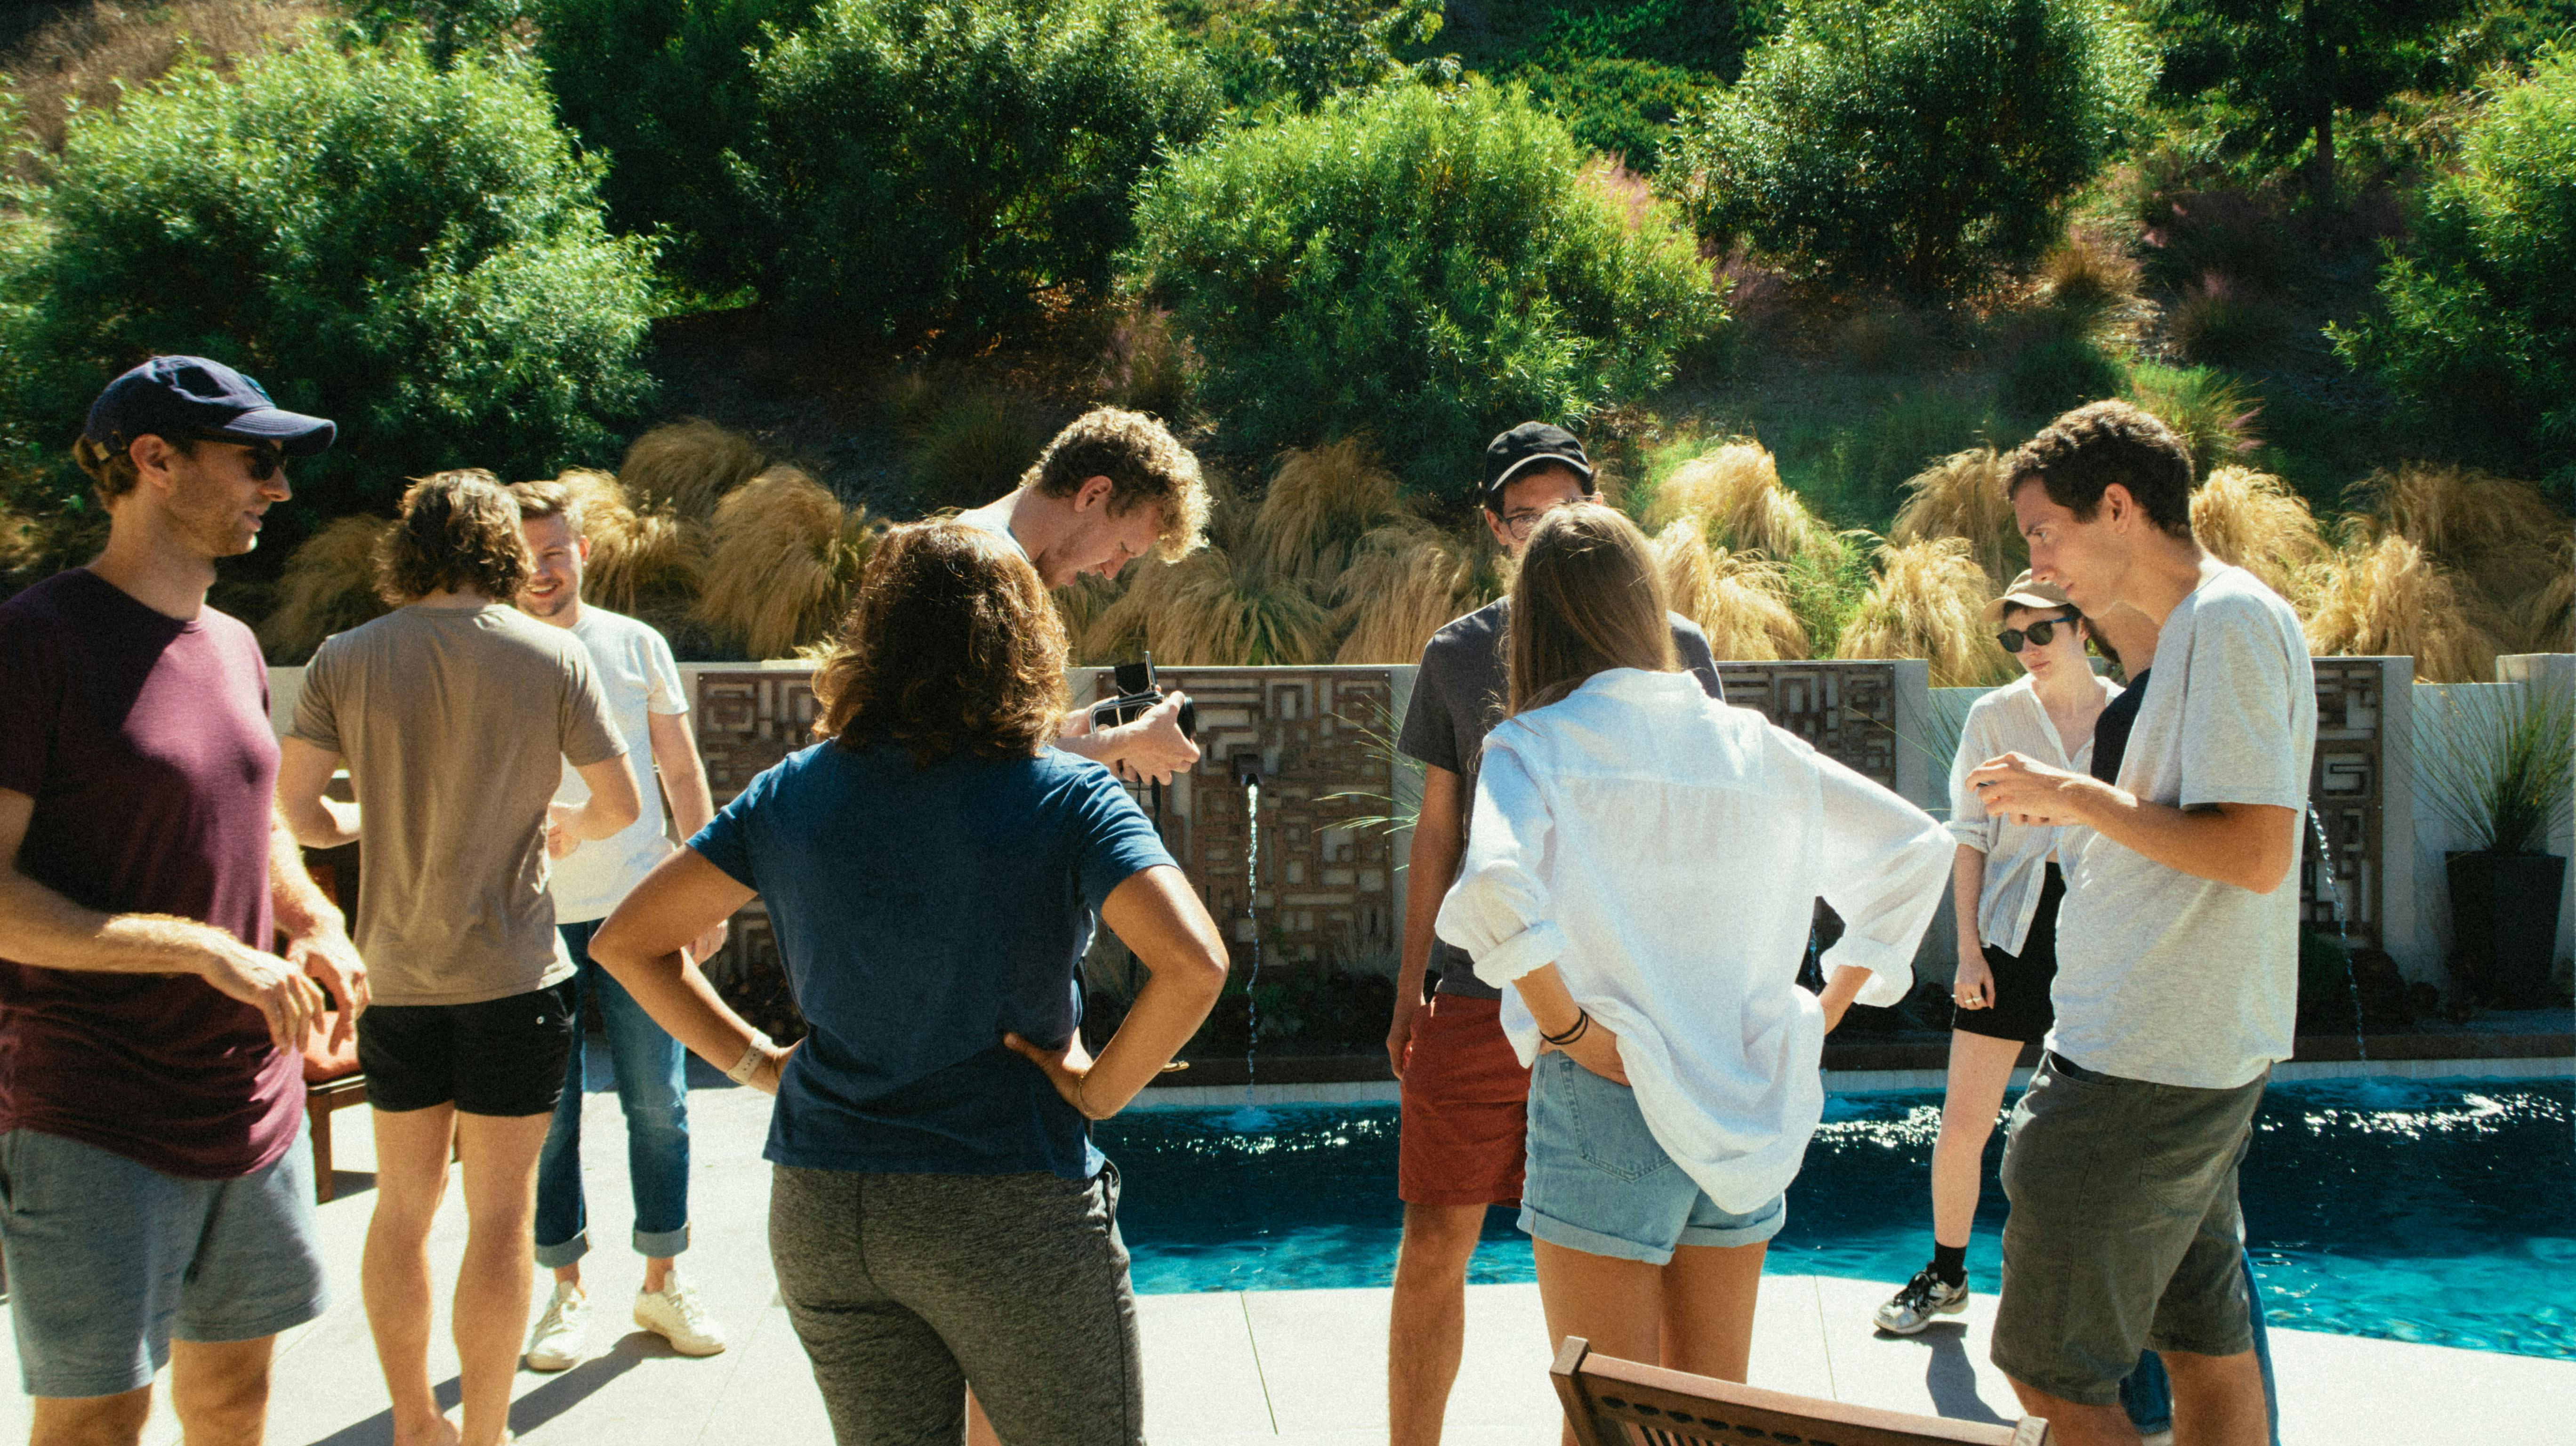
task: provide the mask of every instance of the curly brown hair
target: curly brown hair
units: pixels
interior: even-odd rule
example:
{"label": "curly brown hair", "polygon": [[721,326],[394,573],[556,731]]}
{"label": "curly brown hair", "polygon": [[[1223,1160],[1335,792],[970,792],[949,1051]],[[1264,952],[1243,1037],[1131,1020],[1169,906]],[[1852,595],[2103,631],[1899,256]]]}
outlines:
{"label": "curly brown hair", "polygon": [[414,480],[400,501],[397,519],[377,545],[378,593],[396,607],[443,590],[469,590],[497,603],[515,597],[529,571],[517,503],[492,473],[480,468],[447,470]]}
{"label": "curly brown hair", "polygon": [[2187,447],[2165,422],[2126,401],[2098,401],[2065,413],[2006,458],[2003,487],[2008,501],[2024,482],[2040,481],[2050,499],[2086,523],[2092,519],[2109,484],[2122,484],[2156,527],[2178,539],[2191,538],[2190,505],[2194,471]]}
{"label": "curly brown hair", "polygon": [[1066,704],[1067,643],[1061,621],[1034,567],[1001,537],[947,518],[894,526],[879,540],[862,574],[857,596],[830,654],[813,678],[819,713],[814,733],[854,752],[877,742],[903,746],[920,768],[958,752],[991,759],[1033,757],[1056,737]]}
{"label": "curly brown hair", "polygon": [[1210,505],[1198,461],[1155,417],[1107,406],[1086,412],[1061,430],[1023,475],[1020,484],[1048,496],[1072,496],[1093,476],[1107,477],[1112,484],[1109,505],[1112,514],[1122,516],[1149,502],[1161,507],[1156,552],[1165,562],[1175,561],[1202,546]]}

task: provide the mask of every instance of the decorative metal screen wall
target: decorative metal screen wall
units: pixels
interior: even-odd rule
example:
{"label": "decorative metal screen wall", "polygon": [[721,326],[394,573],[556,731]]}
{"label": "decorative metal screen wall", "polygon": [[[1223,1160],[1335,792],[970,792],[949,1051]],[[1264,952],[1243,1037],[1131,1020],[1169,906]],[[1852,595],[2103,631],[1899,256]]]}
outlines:
{"label": "decorative metal screen wall", "polygon": [[2322,658],[2313,662],[2319,722],[2309,792],[2331,852],[2331,863],[2320,856],[2314,827],[2304,837],[2300,874],[2302,922],[2330,930],[2334,927],[2337,891],[2342,899],[2346,935],[2352,943],[2383,943],[2384,909],[2385,708],[2383,694],[2387,675],[2383,661],[2375,658]]}
{"label": "decorative metal screen wall", "polygon": [[1855,661],[1851,662],[1721,662],[1720,677],[1729,703],[1756,709],[1775,724],[1797,735],[1828,756],[1891,789],[1897,786],[1898,755],[1897,674],[1892,662]]}

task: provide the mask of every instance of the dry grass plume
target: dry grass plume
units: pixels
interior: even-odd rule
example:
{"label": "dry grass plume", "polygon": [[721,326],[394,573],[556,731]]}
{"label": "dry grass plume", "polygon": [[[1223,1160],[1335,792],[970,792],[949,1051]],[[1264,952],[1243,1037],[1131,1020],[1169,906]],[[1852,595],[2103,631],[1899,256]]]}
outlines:
{"label": "dry grass plume", "polygon": [[2392,534],[2373,539],[2364,535],[2311,569],[2303,582],[2312,603],[2304,625],[2310,648],[2317,655],[2412,655],[2418,682],[2492,682],[2498,647],[2482,616],[2489,612],[2468,594],[2459,576],[2410,539]]}
{"label": "dry grass plume", "polygon": [[1379,464],[1372,450],[1361,440],[1347,439],[1283,454],[1252,521],[1247,540],[1251,563],[1273,576],[1326,585],[1349,565],[1363,536],[1404,514],[1396,478]]}
{"label": "dry grass plume", "polygon": [[1131,657],[1131,643],[1151,652],[1159,666],[1303,666],[1328,660],[1333,642],[1332,616],[1305,582],[1269,575],[1224,547],[1211,545],[1170,564],[1150,559],[1139,563],[1124,595],[1102,612],[1082,642],[1084,657]]}
{"label": "dry grass plume", "polygon": [[836,626],[845,611],[851,588],[877,536],[863,508],[846,508],[831,492],[799,469],[779,464],[724,494],[715,506],[705,585],[698,603],[697,617],[716,635],[737,644],[747,658],[789,657]]}
{"label": "dry grass plume", "polygon": [[572,493],[592,550],[584,572],[584,601],[660,623],[686,615],[700,589],[702,537],[667,501],[638,510],[618,478],[590,469],[570,469],[556,478]]}
{"label": "dry grass plume", "polygon": [[715,512],[719,499],[761,473],[769,461],[748,437],[703,419],[690,418],[646,431],[629,446],[617,474],[633,500],[647,512],[664,504],[686,519],[706,519]]}
{"label": "dry grass plume", "polygon": [[1998,685],[2011,680],[2018,668],[1990,634],[1980,615],[1997,590],[1963,538],[1942,537],[1886,546],[1878,552],[1878,577],[1841,635],[1835,656],[1846,659],[1927,659],[1933,687]]}
{"label": "dry grass plume", "polygon": [[1500,597],[1505,585],[1505,556],[1482,534],[1463,539],[1415,519],[1383,524],[1362,537],[1335,585],[1335,625],[1344,634],[1333,661],[1344,664],[1411,664],[1419,661],[1423,647],[1439,627]]}
{"label": "dry grass plume", "polygon": [[1906,497],[1891,526],[1888,540],[1901,546],[1949,536],[1966,542],[1977,565],[1990,578],[2008,581],[2028,566],[2028,552],[2004,489],[2004,459],[1991,447],[1980,446],[1944,457],[1902,484]]}
{"label": "dry grass plume", "polygon": [[1658,484],[1645,518],[1648,528],[1659,532],[1676,520],[1693,514],[1703,518],[1710,543],[1733,551],[1756,551],[1781,564],[1801,555],[1839,555],[1843,543],[1831,528],[1811,514],[1796,494],[1782,485],[1773,456],[1756,442],[1738,440],[1681,465]]}
{"label": "dry grass plume", "polygon": [[282,667],[303,664],[327,637],[360,625],[389,611],[377,591],[376,547],[392,523],[376,516],[352,515],[333,520],[295,550],[286,563],[276,589],[277,604],[257,631],[270,660]]}
{"label": "dry grass plume", "polygon": [[2373,476],[2357,490],[2375,503],[2360,523],[2368,537],[2400,536],[2419,546],[2432,560],[2456,574],[2471,599],[2494,610],[2486,623],[2506,650],[2552,651],[2569,648],[2570,574],[2576,572],[2576,525],[2530,484],[2463,467],[2411,464]]}
{"label": "dry grass plume", "polygon": [[1809,648],[1808,635],[1789,603],[1783,565],[1758,555],[1712,545],[1696,516],[1683,516],[1666,525],[1654,538],[1654,549],[1673,609],[1697,623],[1704,630],[1714,658],[1732,661],[1763,661],[1806,658]]}
{"label": "dry grass plume", "polygon": [[2282,478],[2237,465],[2217,468],[2193,494],[2190,512],[2192,530],[2204,549],[2226,562],[2246,568],[2284,599],[2296,605],[2303,600],[2308,571],[2332,554],[2307,503]]}

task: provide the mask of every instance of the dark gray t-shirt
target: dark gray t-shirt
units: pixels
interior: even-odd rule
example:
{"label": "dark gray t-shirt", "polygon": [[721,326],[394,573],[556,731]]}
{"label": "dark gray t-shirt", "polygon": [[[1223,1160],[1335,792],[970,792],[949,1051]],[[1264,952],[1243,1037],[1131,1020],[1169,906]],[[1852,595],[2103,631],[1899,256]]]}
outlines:
{"label": "dark gray t-shirt", "polygon": [[[1474,795],[1476,768],[1487,733],[1505,716],[1508,688],[1508,661],[1504,653],[1507,598],[1445,625],[1426,645],[1396,746],[1403,756],[1460,775],[1469,799]],[[1500,991],[1478,980],[1467,952],[1435,938],[1429,968],[1439,976],[1438,992],[1476,998],[1500,998]],[[1679,658],[1712,698],[1723,699],[1722,685],[1704,632],[1686,617],[1671,614],[1673,638]]]}

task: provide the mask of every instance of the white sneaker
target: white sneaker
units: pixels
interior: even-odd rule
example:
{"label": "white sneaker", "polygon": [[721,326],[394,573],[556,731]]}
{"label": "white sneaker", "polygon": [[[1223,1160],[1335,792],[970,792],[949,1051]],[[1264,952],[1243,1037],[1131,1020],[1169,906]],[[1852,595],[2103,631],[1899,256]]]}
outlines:
{"label": "white sneaker", "polygon": [[723,1329],[705,1310],[695,1295],[683,1282],[674,1265],[661,1291],[638,1291],[633,1314],[636,1326],[663,1336],[678,1353],[694,1357],[711,1356],[726,1349]]}
{"label": "white sneaker", "polygon": [[535,1327],[524,1358],[528,1368],[542,1372],[560,1371],[577,1364],[587,1353],[587,1335],[592,1308],[581,1288],[570,1281],[558,1281],[547,1309]]}

